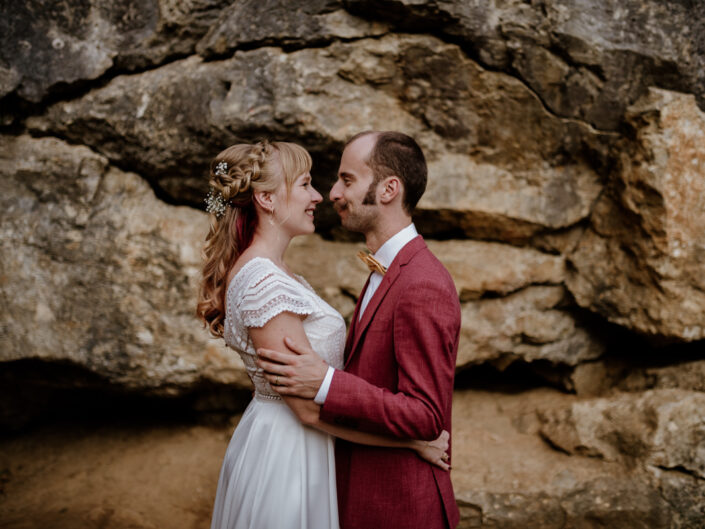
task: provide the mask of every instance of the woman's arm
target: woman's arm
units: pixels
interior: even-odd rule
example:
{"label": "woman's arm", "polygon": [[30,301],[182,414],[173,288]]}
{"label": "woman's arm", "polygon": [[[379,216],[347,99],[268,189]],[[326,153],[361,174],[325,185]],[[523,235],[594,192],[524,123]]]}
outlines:
{"label": "woman's arm", "polygon": [[[432,442],[412,440],[406,440],[358,431],[324,422],[319,419],[320,406],[316,404],[311,400],[294,397],[282,396],[282,398],[303,424],[310,426],[351,442],[374,446],[405,448],[414,450],[424,459],[448,471],[449,467],[445,461],[449,435],[446,431],[437,439]],[[280,351],[286,351],[288,347],[284,343],[284,337],[288,336],[297,343],[310,347],[302,322],[303,317],[289,312],[283,312],[269,320],[262,328],[248,328],[255,349],[265,348]]]}
{"label": "woman's arm", "polygon": [[[289,312],[282,312],[268,321],[263,327],[250,327],[248,330],[255,349],[266,348],[278,351],[285,351],[284,337],[291,333],[310,348],[310,344],[304,331],[302,320],[306,317]],[[283,400],[303,423],[309,425],[318,419],[319,406],[307,399],[287,396],[282,396]]]}
{"label": "woman's arm", "polygon": [[335,425],[318,420],[312,426],[333,436],[356,443],[373,446],[404,448],[412,449],[423,459],[447,471],[451,469],[448,463],[449,458],[447,452],[449,445],[449,434],[445,429],[435,441],[411,440],[402,440],[397,438],[362,432],[348,428]]}
{"label": "woman's arm", "polygon": [[319,419],[320,406],[311,400],[301,399],[294,397],[284,397],[295,412],[302,423],[342,439],[359,444],[373,446],[397,448],[405,448],[413,450],[423,459],[447,471],[450,470],[448,451],[449,445],[449,433],[444,430],[438,438],[432,441],[416,440],[405,440],[393,437],[363,432],[346,427],[330,424]]}

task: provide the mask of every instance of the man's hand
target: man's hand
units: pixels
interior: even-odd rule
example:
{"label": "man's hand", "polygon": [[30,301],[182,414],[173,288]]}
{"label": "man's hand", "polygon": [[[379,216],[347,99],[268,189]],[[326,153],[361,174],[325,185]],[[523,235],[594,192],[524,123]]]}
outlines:
{"label": "man's hand", "polygon": [[278,393],[285,396],[294,396],[310,399],[315,397],[324,379],[328,369],[328,364],[323,360],[310,348],[301,346],[292,342],[290,338],[285,337],[285,345],[293,352],[281,352],[263,348],[257,350],[258,357],[257,365],[265,371],[264,376]]}

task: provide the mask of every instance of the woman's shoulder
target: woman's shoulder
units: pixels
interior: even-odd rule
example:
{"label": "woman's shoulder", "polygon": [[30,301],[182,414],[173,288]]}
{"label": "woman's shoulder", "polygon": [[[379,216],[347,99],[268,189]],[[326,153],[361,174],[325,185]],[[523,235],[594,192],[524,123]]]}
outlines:
{"label": "woman's shoulder", "polygon": [[270,259],[266,257],[255,255],[247,259],[241,264],[236,264],[236,268],[230,276],[228,292],[244,292],[253,288],[259,288],[274,283],[279,285],[283,284],[293,286],[299,285],[298,281],[290,276]]}
{"label": "woman's shoulder", "polygon": [[284,311],[306,316],[316,311],[316,305],[311,299],[311,294],[307,291],[306,287],[267,257],[254,257],[245,263],[236,271],[228,289],[228,303],[234,314],[239,314],[244,327],[261,327],[273,317]]}
{"label": "woman's shoulder", "polygon": [[229,274],[231,282],[240,276],[247,276],[260,271],[264,271],[277,272],[277,267],[270,259],[266,257],[255,255],[247,256],[243,259],[239,259]]}

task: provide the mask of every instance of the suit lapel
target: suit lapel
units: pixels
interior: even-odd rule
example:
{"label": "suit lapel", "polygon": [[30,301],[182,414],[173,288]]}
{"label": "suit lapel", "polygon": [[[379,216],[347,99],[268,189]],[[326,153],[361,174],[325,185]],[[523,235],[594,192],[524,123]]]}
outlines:
{"label": "suit lapel", "polygon": [[358,300],[353,321],[346,345],[346,358],[345,365],[347,366],[354,354],[359,348],[361,339],[385,296],[389,289],[399,276],[402,269],[419,250],[426,247],[425,243],[421,236],[417,236],[404,246],[399,252],[389,267],[382,280],[379,286],[370,300],[359,322],[357,322],[361,303],[365,291],[369,283],[369,279]]}
{"label": "suit lapel", "polygon": [[361,303],[370,280],[371,274],[370,274],[358,298],[352,318],[346,339],[346,342],[344,352],[344,357],[346,361],[349,357],[354,337],[358,327],[359,312],[361,307]]}

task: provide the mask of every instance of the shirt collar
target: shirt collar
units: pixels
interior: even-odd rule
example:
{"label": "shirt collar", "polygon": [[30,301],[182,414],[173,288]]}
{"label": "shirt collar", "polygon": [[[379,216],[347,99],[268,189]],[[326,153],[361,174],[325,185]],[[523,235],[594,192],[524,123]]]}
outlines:
{"label": "shirt collar", "polygon": [[374,256],[384,267],[388,268],[391,264],[398,253],[404,246],[418,235],[415,225],[412,222],[411,224],[399,231],[382,245],[374,255]]}

